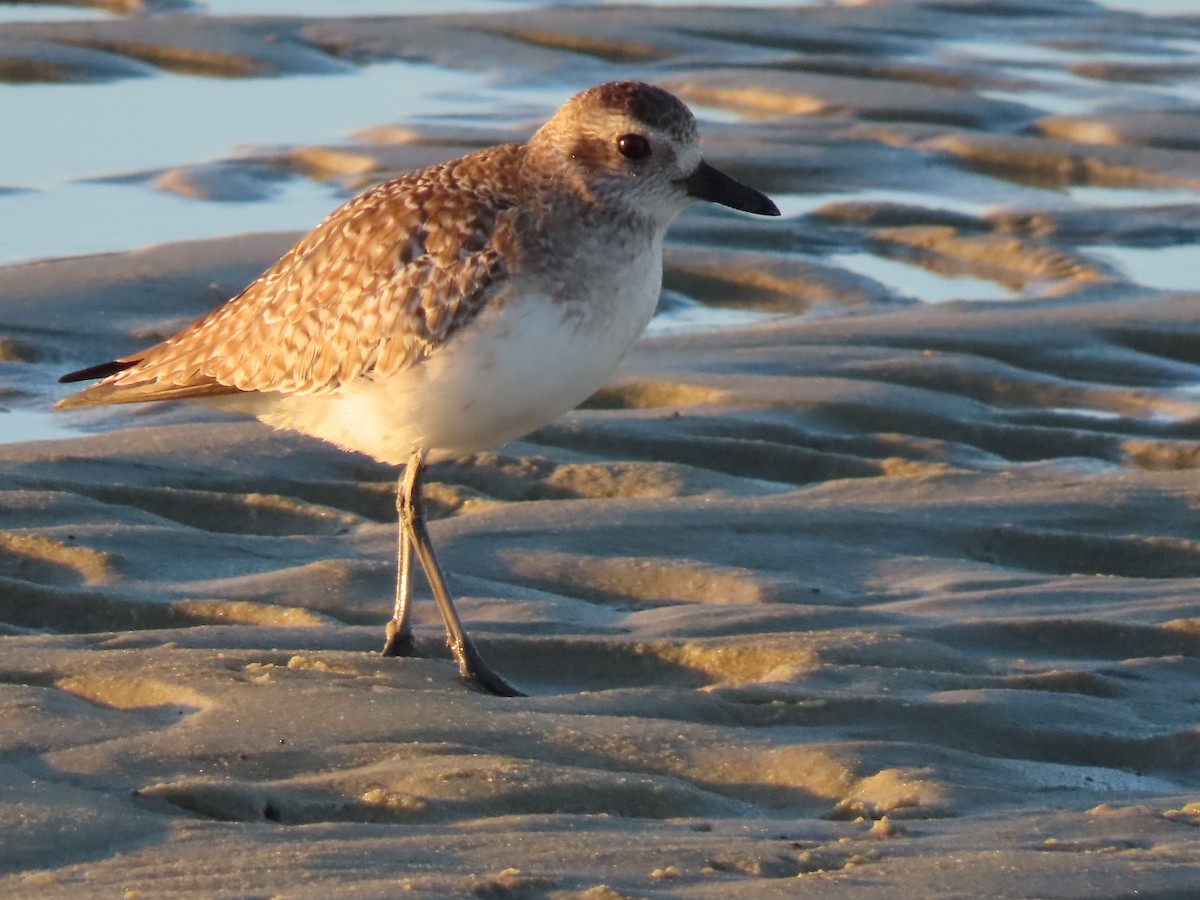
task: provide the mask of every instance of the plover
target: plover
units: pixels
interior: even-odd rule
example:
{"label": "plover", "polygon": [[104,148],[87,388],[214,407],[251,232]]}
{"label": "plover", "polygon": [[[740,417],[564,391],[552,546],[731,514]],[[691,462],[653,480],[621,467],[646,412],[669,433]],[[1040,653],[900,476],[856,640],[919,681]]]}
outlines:
{"label": "plover", "polygon": [[526,142],[501,145],[402,176],[366,191],[337,209],[240,294],[163,342],[137,353],[65,375],[62,382],[101,381],[58,402],[57,409],[195,397],[254,415],[273,427],[305,433],[392,465],[405,465],[397,490],[399,537],[396,597],[383,651],[388,656],[414,654],[409,607],[414,549],[436,600],[461,677],[474,687],[503,696],[521,694],[483,662],[457,615],[427,532],[420,488],[425,465],[515,440],[576,407],[607,379],[648,324],[657,303],[662,281],[662,242],[668,225],[697,198],[758,215],[780,215],[772,200],[703,161],[693,113],[674,95],[642,82],[600,84],[573,97]]}

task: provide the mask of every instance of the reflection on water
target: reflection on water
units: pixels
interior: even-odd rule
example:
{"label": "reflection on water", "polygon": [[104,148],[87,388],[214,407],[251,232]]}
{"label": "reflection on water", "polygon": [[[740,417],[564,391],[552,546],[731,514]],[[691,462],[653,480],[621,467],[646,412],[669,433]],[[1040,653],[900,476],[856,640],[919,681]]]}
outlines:
{"label": "reflection on water", "polygon": [[351,17],[438,13],[442,14],[460,12],[493,12],[539,4],[532,0],[443,0],[434,6],[425,0],[336,0],[335,4],[327,0],[203,0],[199,4],[201,12],[222,16],[247,15],[263,15],[346,18]]}
{"label": "reflection on water", "polygon": [[1146,188],[1120,188],[1080,185],[1067,188],[1067,193],[1075,201],[1084,206],[1118,207],[1152,206],[1188,204],[1200,204],[1200,193],[1183,189],[1167,188],[1160,189]]}
{"label": "reflection on water", "polygon": [[677,297],[678,301],[655,315],[644,333],[650,337],[674,334],[704,332],[751,325],[779,318],[779,314],[756,310],[716,307],[710,307],[692,300],[685,302]]}
{"label": "reflection on water", "polygon": [[[483,75],[412,62],[396,61],[355,67],[348,64],[342,73],[268,78],[218,78],[168,73],[98,84],[23,84],[4,87],[4,118],[10,133],[24,136],[4,148],[4,182],[10,186],[44,188],[62,181],[205,162],[234,154],[238,146],[286,146],[337,141],[353,129],[455,111],[447,97],[476,97],[474,111],[486,110],[495,97]],[[421,83],[420,91],[396,90],[405,83]]]}
{"label": "reflection on water", "polygon": [[838,253],[829,258],[832,262],[849,270],[873,279],[902,295],[927,302],[944,302],[952,300],[987,300],[1004,299],[1013,295],[1002,286],[994,282],[967,276],[954,277],[938,274],[918,266],[907,264],[868,253]]}
{"label": "reflection on water", "polygon": [[93,20],[113,18],[113,14],[100,10],[74,6],[11,2],[0,3],[0,23],[11,22],[36,22]]}
{"label": "reflection on water", "polygon": [[1195,16],[1199,11],[1195,0],[1102,0],[1101,5],[1111,9],[1128,11],[1152,16],[1173,15],[1188,15]]}
{"label": "reflection on water", "polygon": [[7,235],[0,245],[0,265],[54,256],[67,256],[120,251],[162,243],[250,232],[305,230],[316,224],[343,201],[333,187],[298,178],[280,182],[270,202],[257,201],[209,203],[155,190],[147,186],[100,183],[84,183],[56,186],[46,191],[0,196],[0,216],[24,225]]}
{"label": "reflection on water", "polygon": [[10,409],[0,408],[0,443],[7,443],[42,440],[52,440],[80,436],[81,432],[68,427],[69,423],[66,417],[48,410]]}
{"label": "reflection on water", "polygon": [[982,216],[995,206],[994,202],[983,201],[961,196],[945,196],[936,194],[898,190],[869,190],[840,193],[780,194],[771,195],[783,216],[796,216],[814,213],[829,205],[851,203],[874,204],[893,204],[931,210],[945,210],[971,216]]}
{"label": "reflection on water", "polygon": [[1082,418],[1108,422],[1118,421],[1123,418],[1121,413],[1093,408],[1079,407],[1048,407],[1038,411],[1056,415]]}
{"label": "reflection on water", "polygon": [[1082,115],[1094,110],[1099,91],[1068,93],[1056,90],[1029,88],[1028,89],[1007,91],[1001,90],[981,91],[979,95],[989,99],[1023,104],[1049,114],[1058,115]]}
{"label": "reflection on water", "polygon": [[[435,5],[423,0],[199,0],[158,15],[168,14],[230,16],[336,17],[341,18],[380,16],[468,13],[501,13],[507,10],[544,6],[584,6],[574,0],[442,0]],[[0,2],[0,22],[46,22],[114,18],[118,14],[88,7],[42,3],[27,3],[17,2]],[[811,6],[828,5],[831,0],[722,0],[706,3],[702,0],[641,0],[645,5],[662,6]]]}
{"label": "reflection on water", "polygon": [[[594,3],[581,3],[576,0],[445,0],[436,4],[423,0],[205,0],[201,5],[207,12],[220,15],[284,15],[345,17],[379,15],[420,15],[468,12],[499,13],[512,9],[545,6],[603,5]],[[829,4],[829,0],[722,0],[706,3],[702,0],[640,0],[644,5],[657,6],[782,6],[791,5],[816,6]],[[619,4],[626,0],[611,0]]]}
{"label": "reflection on water", "polygon": [[1141,248],[1113,245],[1095,245],[1080,247],[1082,251],[1115,263],[1131,281],[1147,287],[1172,291],[1194,291],[1200,288],[1200,248],[1195,245],[1185,245],[1150,248]]}
{"label": "reflection on water", "polygon": [[[3,178],[7,186],[34,189],[0,195],[0,220],[22,222],[24,227],[0,243],[0,265],[37,258],[130,249],[158,242],[258,230],[306,229],[342,202],[333,189],[299,180],[282,182],[266,202],[209,203],[163,193],[143,184],[95,184],[82,179],[200,163],[236,154],[237,145],[335,143],[353,129],[461,110],[487,110],[496,97],[481,75],[407,62],[391,62],[348,68],[344,74],[248,79],[222,79],[170,74],[96,85],[25,85],[5,89],[6,124],[26,138],[4,146]],[[394,86],[417,79],[424,85],[422,91],[398,92]],[[319,115],[305,115],[309,107],[321,110]],[[470,104],[450,98],[471,97]]]}

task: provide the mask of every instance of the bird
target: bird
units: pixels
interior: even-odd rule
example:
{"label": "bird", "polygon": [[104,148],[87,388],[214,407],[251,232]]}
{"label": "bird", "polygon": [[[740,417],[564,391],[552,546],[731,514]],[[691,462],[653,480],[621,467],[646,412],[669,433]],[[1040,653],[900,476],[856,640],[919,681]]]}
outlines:
{"label": "bird", "polygon": [[650,321],[661,291],[663,240],[669,224],[691,203],[702,200],[763,217],[781,214],[770,198],[710,165],[702,156],[696,119],[685,103],[665,89],[634,80],[601,84],[574,95],[524,143],[506,143],[397,177],[362,192],[331,213],[243,291],[165,340],[131,355],[62,375],[61,383],[98,382],[57,401],[56,409],[196,398],[223,409],[248,414],[277,429],[299,432],[403,469],[397,480],[398,551],[395,601],[382,648],[385,656],[417,656],[410,620],[414,552],[436,601],[460,678],[475,690],[507,698],[524,694],[485,663],[459,618],[431,542],[421,495],[427,465],[505,444],[551,422],[580,404],[607,380]]}

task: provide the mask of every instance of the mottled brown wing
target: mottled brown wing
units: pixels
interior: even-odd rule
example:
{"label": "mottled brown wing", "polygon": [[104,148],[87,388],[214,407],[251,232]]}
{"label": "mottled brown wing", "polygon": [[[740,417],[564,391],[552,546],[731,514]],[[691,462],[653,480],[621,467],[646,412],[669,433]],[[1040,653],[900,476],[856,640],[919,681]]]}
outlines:
{"label": "mottled brown wing", "polygon": [[59,403],[63,407],[169,399],[249,391],[278,391],[299,394],[325,393],[362,376],[383,377],[420,362],[474,315],[503,284],[516,251],[517,210],[504,184],[481,185],[478,175],[494,155],[519,149],[505,146],[408,175],[365,192],[329,216],[241,294],[167,340],[136,356],[75,374],[106,373],[104,381]]}

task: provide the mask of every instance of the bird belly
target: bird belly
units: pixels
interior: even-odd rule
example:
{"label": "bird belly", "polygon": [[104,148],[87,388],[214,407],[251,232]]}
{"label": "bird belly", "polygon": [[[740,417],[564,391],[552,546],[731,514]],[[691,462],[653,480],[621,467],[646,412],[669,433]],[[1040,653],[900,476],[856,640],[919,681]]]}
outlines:
{"label": "bird belly", "polygon": [[258,416],[272,426],[299,431],[392,464],[402,464],[419,448],[432,460],[457,456],[506,443],[552,421],[579,404],[607,380],[648,323],[657,302],[660,274],[639,284],[625,283],[622,297],[605,296],[566,301],[537,292],[498,298],[420,363],[383,379],[362,378],[326,395],[279,396]]}

